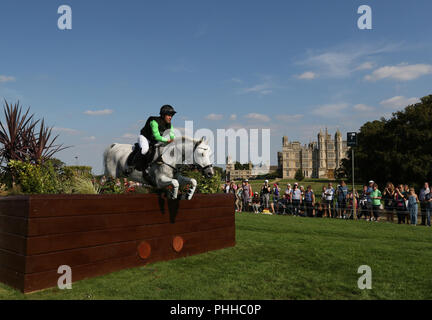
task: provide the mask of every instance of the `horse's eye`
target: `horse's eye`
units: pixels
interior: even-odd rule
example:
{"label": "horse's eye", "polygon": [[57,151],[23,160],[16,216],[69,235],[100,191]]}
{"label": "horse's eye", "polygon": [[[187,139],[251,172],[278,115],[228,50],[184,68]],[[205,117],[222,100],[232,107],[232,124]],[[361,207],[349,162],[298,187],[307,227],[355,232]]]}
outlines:
{"label": "horse's eye", "polygon": [[202,157],[204,157],[204,153],[202,153]]}

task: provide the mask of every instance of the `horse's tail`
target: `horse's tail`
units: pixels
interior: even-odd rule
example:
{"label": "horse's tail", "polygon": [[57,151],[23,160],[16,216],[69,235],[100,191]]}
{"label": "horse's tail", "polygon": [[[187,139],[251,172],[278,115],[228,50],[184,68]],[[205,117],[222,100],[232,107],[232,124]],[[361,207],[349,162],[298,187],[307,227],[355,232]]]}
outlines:
{"label": "horse's tail", "polygon": [[103,154],[103,161],[104,175],[107,176],[107,177],[112,175],[113,174],[109,172],[108,167],[108,155],[110,151],[115,145],[116,144],[111,144],[110,146],[106,148]]}

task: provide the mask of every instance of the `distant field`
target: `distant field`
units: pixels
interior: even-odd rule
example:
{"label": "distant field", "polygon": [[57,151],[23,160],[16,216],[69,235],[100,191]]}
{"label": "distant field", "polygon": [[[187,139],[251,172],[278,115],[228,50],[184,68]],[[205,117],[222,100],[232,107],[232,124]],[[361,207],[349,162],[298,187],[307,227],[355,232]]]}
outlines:
{"label": "distant field", "polygon": [[[74,283],[72,290],[50,289],[32,294],[24,295],[0,283],[0,299],[222,299],[428,299],[432,299],[432,278],[431,274],[432,252],[432,229],[425,227],[361,221],[257,215],[250,213],[236,214],[237,243],[235,247],[179,259],[126,270]],[[360,265],[369,265],[372,270],[372,290],[360,290],[356,284],[360,276],[357,272]]]}

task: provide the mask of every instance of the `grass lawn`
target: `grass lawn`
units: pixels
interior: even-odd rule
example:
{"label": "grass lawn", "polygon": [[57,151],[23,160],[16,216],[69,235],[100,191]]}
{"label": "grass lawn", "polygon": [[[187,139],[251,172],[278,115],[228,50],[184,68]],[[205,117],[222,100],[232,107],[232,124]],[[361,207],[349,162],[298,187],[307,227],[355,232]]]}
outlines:
{"label": "grass lawn", "polygon": [[[0,300],[5,299],[432,299],[432,229],[426,227],[373,222],[279,216],[255,215],[251,213],[236,214],[237,243],[235,247],[166,262],[161,262],[141,267],[125,270],[99,277],[80,281],[73,284],[73,290],[50,289],[25,295],[0,283]],[[361,265],[369,265],[372,270],[372,290],[360,290],[357,286],[358,279],[361,275],[356,272]]]}

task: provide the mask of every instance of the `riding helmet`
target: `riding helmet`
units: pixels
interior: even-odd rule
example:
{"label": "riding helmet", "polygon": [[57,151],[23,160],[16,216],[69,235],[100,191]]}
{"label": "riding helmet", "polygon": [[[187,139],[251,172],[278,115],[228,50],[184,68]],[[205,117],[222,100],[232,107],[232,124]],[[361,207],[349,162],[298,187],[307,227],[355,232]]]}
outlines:
{"label": "riding helmet", "polygon": [[176,112],[172,106],[170,105],[165,105],[161,107],[160,111],[160,115],[162,116],[169,115],[173,116]]}

